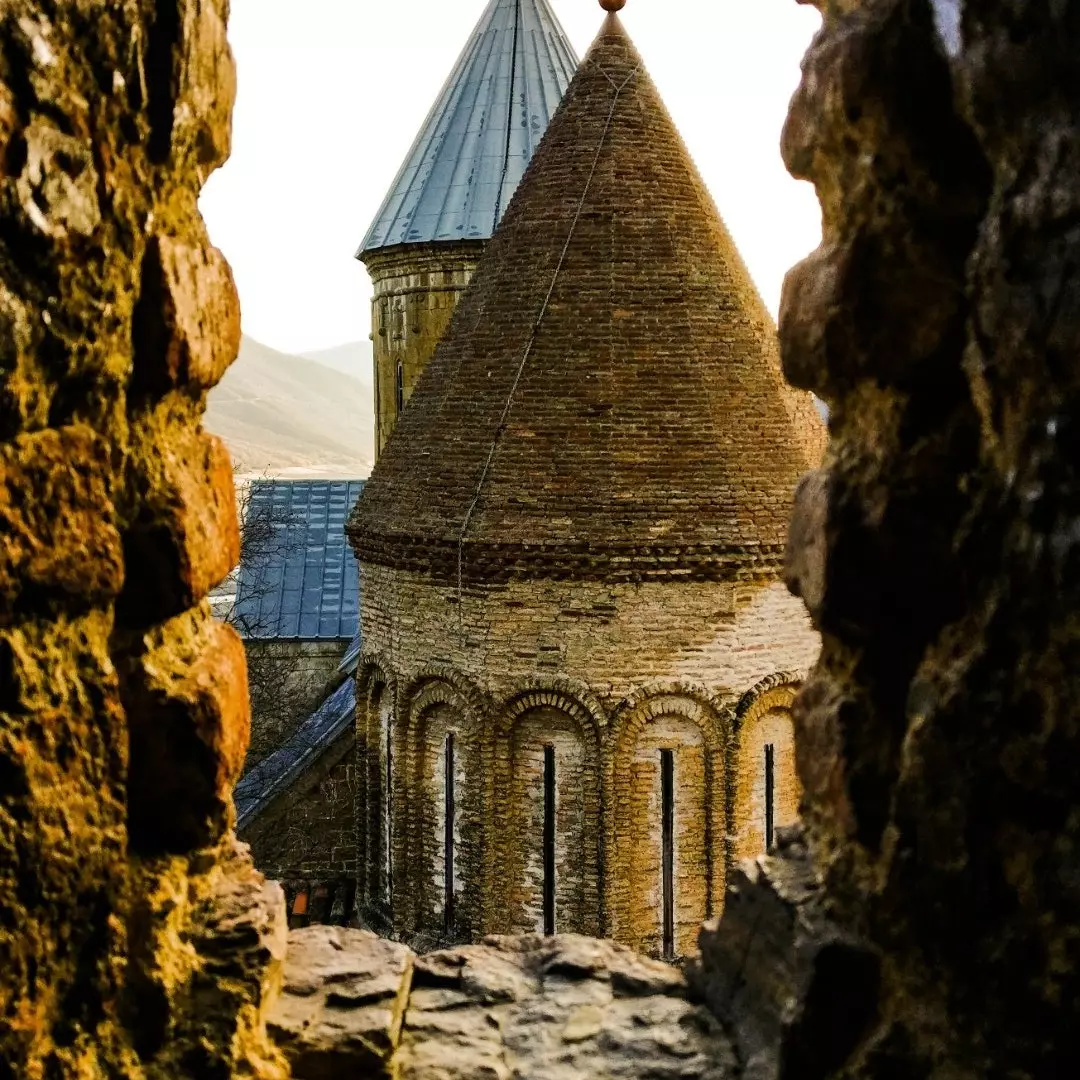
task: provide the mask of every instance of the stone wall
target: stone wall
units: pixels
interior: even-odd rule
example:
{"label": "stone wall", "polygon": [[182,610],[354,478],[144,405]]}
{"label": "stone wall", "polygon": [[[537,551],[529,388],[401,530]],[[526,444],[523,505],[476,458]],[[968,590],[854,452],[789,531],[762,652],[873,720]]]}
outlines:
{"label": "stone wall", "polygon": [[[673,830],[675,953],[691,953],[701,921],[720,911],[735,843],[754,855],[764,850],[763,805],[763,784],[739,783],[739,699],[769,694],[768,717],[789,709],[798,670],[813,662],[819,642],[782,584],[522,582],[457,591],[418,574],[363,565],[362,601],[365,649],[359,680],[358,738],[367,792],[359,809],[361,897],[420,946],[494,933],[544,931],[545,747],[555,754],[555,929],[609,935],[658,956],[663,953],[661,751],[672,750],[675,786]],[[453,732],[456,747],[454,917],[447,920],[445,888],[445,739]],[[791,739],[770,729],[778,775],[776,824],[790,821],[798,804]],[[745,729],[753,740],[764,730],[757,707]]]}
{"label": "stone wall", "polygon": [[280,747],[319,706],[333,688],[341,682],[339,667],[348,645],[345,640],[327,641],[248,640],[244,644],[248,664],[251,707],[251,738],[245,769],[250,768]]}
{"label": "stone wall", "polygon": [[595,695],[614,703],[650,683],[688,682],[738,696],[775,671],[806,671],[818,656],[819,642],[802,605],[779,582],[739,585],[720,582],[646,582],[635,584],[521,579],[498,585],[464,587],[460,597],[456,586],[438,584],[422,574],[362,563],[361,612],[366,652],[403,677],[414,678],[426,668],[448,667],[475,676],[494,697],[506,698],[519,689],[523,674],[558,675],[581,682]]}
{"label": "stone wall", "polygon": [[448,326],[453,313],[472,276],[484,247],[483,241],[418,245],[401,245],[368,253],[363,258],[373,281],[372,326],[376,428],[375,448],[376,460],[396,423],[399,412],[397,383],[400,364],[403,400],[407,400]]}
{"label": "stone wall", "polygon": [[343,735],[279,797],[268,806],[242,834],[260,871],[277,882],[298,879],[350,879],[356,875],[355,808],[356,789],[355,736],[351,730]]}
{"label": "stone wall", "polygon": [[753,1075],[786,1078],[1036,1078],[1070,1074],[1080,1051],[1080,984],[1077,775],[1080,759],[1080,556],[1080,446],[1080,3],[1013,0],[819,2],[825,23],[807,56],[784,136],[784,157],[794,174],[814,181],[823,206],[824,240],[818,251],[788,276],[780,318],[785,370],[792,381],[821,395],[830,407],[831,446],[824,472],[803,488],[795,514],[788,574],[823,633],[823,652],[795,708],[798,771],[804,783],[808,849],[792,837],[736,884],[720,924],[703,941],[711,996]]}
{"label": "stone wall", "polygon": [[233,631],[212,620],[205,597],[237,560],[239,543],[229,455],[200,425],[206,394],[237,354],[239,306],[228,266],[208,240],[196,203],[203,180],[228,153],[234,81],[222,0],[43,4],[14,0],[0,7],[0,204],[0,867],[0,1072],[30,1080],[46,1077],[284,1076],[284,1063],[266,1040],[261,1013],[277,982],[285,940],[280,891],[263,883],[233,839],[231,789],[247,751],[248,717],[243,647]]}

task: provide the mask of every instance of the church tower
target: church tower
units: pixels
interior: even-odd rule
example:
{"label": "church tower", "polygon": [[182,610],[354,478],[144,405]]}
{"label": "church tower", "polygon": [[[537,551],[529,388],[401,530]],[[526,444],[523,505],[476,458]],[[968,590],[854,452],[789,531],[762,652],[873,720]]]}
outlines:
{"label": "church tower", "polygon": [[547,0],[491,0],[423,126],[357,253],[373,279],[372,326],[376,420],[375,450],[377,459],[467,284],[577,66],[577,58]]}
{"label": "church tower", "polygon": [[364,651],[358,675],[360,896],[367,912],[391,911],[395,930],[424,944],[490,933],[571,932],[608,936],[655,955],[673,957],[693,952],[701,920],[720,913],[732,861],[766,851],[777,828],[798,815],[789,708],[801,673],[815,660],[819,644],[804,611],[780,581],[790,505],[798,481],[821,457],[825,432],[809,395],[791,390],[782,377],[774,326],[697,171],[618,16],[611,13],[583,61],[350,520],[348,531],[360,563]]}

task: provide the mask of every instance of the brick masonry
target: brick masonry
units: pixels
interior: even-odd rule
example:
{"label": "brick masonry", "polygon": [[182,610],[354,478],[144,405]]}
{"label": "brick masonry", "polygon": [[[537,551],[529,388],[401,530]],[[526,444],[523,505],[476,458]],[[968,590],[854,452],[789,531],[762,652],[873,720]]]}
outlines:
{"label": "brick masonry", "polygon": [[363,258],[373,282],[372,327],[376,429],[375,450],[377,459],[395,425],[399,413],[397,397],[397,372],[401,364],[404,402],[408,401],[416,384],[450,322],[451,317],[476,268],[485,243],[473,242],[402,245],[366,253]]}
{"label": "brick masonry", "polygon": [[[364,786],[358,802],[360,902],[420,946],[490,933],[544,930],[545,748],[555,753],[555,929],[608,935],[655,954],[663,950],[661,753],[674,753],[674,952],[691,952],[701,920],[720,911],[735,849],[753,852],[763,797],[748,749],[743,786],[739,717],[764,692],[774,704],[745,725],[750,739],[773,738],[781,775],[793,778],[791,741],[777,734],[790,701],[779,693],[815,660],[819,643],[800,605],[778,582],[792,497],[800,477],[817,463],[825,435],[810,398],[789,388],[781,374],[773,324],[634,47],[615,17],[608,20],[570,88],[372,474],[347,529],[361,563],[364,660],[359,676],[358,747]],[[453,919],[445,911],[445,745],[452,731],[456,750]],[[403,263],[381,299],[387,341],[407,339],[402,303],[390,291],[411,289]],[[797,791],[788,781],[776,820],[788,819]]]}
{"label": "brick masonry", "polygon": [[[421,944],[445,940],[443,896],[444,757],[446,733],[455,732],[458,807],[453,938],[542,930],[543,749],[556,748],[556,927],[561,931],[609,935],[654,955],[661,949],[659,750],[675,750],[675,853],[677,946],[680,953],[692,951],[701,920],[720,911],[731,858],[764,851],[764,773],[754,774],[767,735],[777,746],[777,825],[788,822],[798,805],[788,713],[797,678],[815,659],[819,643],[798,602],[778,582],[758,585],[521,581],[466,589],[460,602],[453,586],[436,586],[424,574],[364,566],[362,596],[366,649],[359,675],[358,739],[367,788],[359,814],[361,895],[377,906],[391,898],[395,928]],[[393,892],[386,881],[388,830],[392,835]],[[388,734],[393,790],[386,800]]]}

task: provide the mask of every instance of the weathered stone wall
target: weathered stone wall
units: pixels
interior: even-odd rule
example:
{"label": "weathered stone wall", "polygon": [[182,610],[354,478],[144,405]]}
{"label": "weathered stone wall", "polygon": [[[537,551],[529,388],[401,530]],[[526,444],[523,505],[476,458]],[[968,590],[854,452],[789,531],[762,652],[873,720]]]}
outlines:
{"label": "weathered stone wall", "polygon": [[[365,648],[358,727],[367,795],[359,814],[361,897],[420,946],[496,933],[543,931],[544,747],[555,750],[556,929],[608,935],[658,956],[663,950],[661,888],[662,861],[661,750],[673,749],[677,792],[674,802],[675,952],[693,952],[700,921],[720,911],[733,848],[732,825],[748,828],[763,812],[764,789],[738,788],[739,734],[736,715],[741,697],[753,688],[771,693],[777,709],[789,708],[797,675],[775,676],[809,666],[819,645],[798,605],[779,584],[669,583],[616,584],[525,580],[458,592],[415,573],[362,566]],[[444,917],[445,739],[452,730],[456,739],[455,898],[453,923]],[[798,799],[791,737],[775,741],[777,771],[790,782],[778,788],[777,823],[790,821]],[[764,850],[764,823],[740,847],[754,854]],[[392,832],[392,890],[386,882],[387,828]],[[394,792],[386,800],[388,755]]]}
{"label": "weathered stone wall", "polygon": [[237,298],[225,259],[209,244],[196,202],[203,180],[227,153],[234,80],[222,2],[12,3],[0,7],[0,546],[0,1070],[17,1077],[278,1076],[284,1071],[259,1024],[284,946],[280,891],[265,885],[233,841],[231,788],[247,750],[248,720],[243,646],[232,631],[211,619],[205,597],[238,558],[238,532],[228,455],[200,426],[205,396],[235,356],[240,333]]}
{"label": "weathered stone wall", "polygon": [[355,816],[356,773],[354,732],[348,731],[323,753],[316,764],[306,771],[241,833],[241,839],[250,846],[253,859],[261,872],[275,881],[298,879],[346,879],[356,876]]}
{"label": "weathered stone wall", "polygon": [[670,965],[642,959],[620,945],[573,936],[490,938],[483,943],[417,956],[401,944],[378,939],[368,932],[332,927],[310,927],[291,934],[284,992],[270,1019],[270,1030],[286,1052],[296,1080],[363,1077],[372,1080],[507,1080],[511,1077],[570,1080],[587,1077],[647,1077],[651,1080],[731,1080],[738,1075],[728,1033],[693,996],[683,976]]}
{"label": "weathered stone wall", "polygon": [[373,281],[372,326],[376,430],[375,448],[376,460],[396,423],[399,412],[397,388],[398,371],[401,366],[403,398],[406,402],[449,324],[452,315],[473,274],[485,245],[482,241],[420,245],[402,245],[366,254],[363,259]]}
{"label": "weathered stone wall", "polygon": [[251,707],[251,736],[245,771],[279,748],[318,707],[341,680],[339,666],[347,648],[348,641],[321,641],[248,640],[244,643],[248,663]]}
{"label": "weathered stone wall", "polygon": [[871,0],[820,4],[825,23],[806,59],[784,138],[785,157],[794,174],[814,180],[823,206],[824,244],[788,278],[780,321],[785,369],[795,384],[817,391],[830,405],[832,441],[824,472],[804,487],[796,510],[789,574],[823,633],[823,653],[794,710],[809,852],[792,839],[741,882],[704,949],[714,999],[737,1038],[739,1055],[760,1076],[1027,1078],[1067,1075],[1080,1054],[1080,894],[1077,887],[1080,652],[1080,561],[1078,557],[1080,386],[1080,3],[1027,0]]}

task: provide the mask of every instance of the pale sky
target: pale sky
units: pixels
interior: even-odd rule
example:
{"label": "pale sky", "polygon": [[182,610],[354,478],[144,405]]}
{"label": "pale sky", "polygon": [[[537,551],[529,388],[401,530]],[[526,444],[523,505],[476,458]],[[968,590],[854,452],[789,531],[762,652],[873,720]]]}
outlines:
{"label": "pale sky", "polygon": [[[417,132],[488,0],[232,0],[230,30],[239,79],[231,160],[208,181],[201,203],[213,239],[231,261],[241,296],[245,333],[288,353],[326,348],[369,336],[370,284],[362,264],[352,258]],[[629,0],[622,15],[770,309],[776,314],[784,272],[820,241],[820,217],[813,189],[788,177],[778,152],[779,137],[804,52],[820,20],[815,9],[790,0]],[[581,57],[603,21],[597,0],[549,0]]]}

